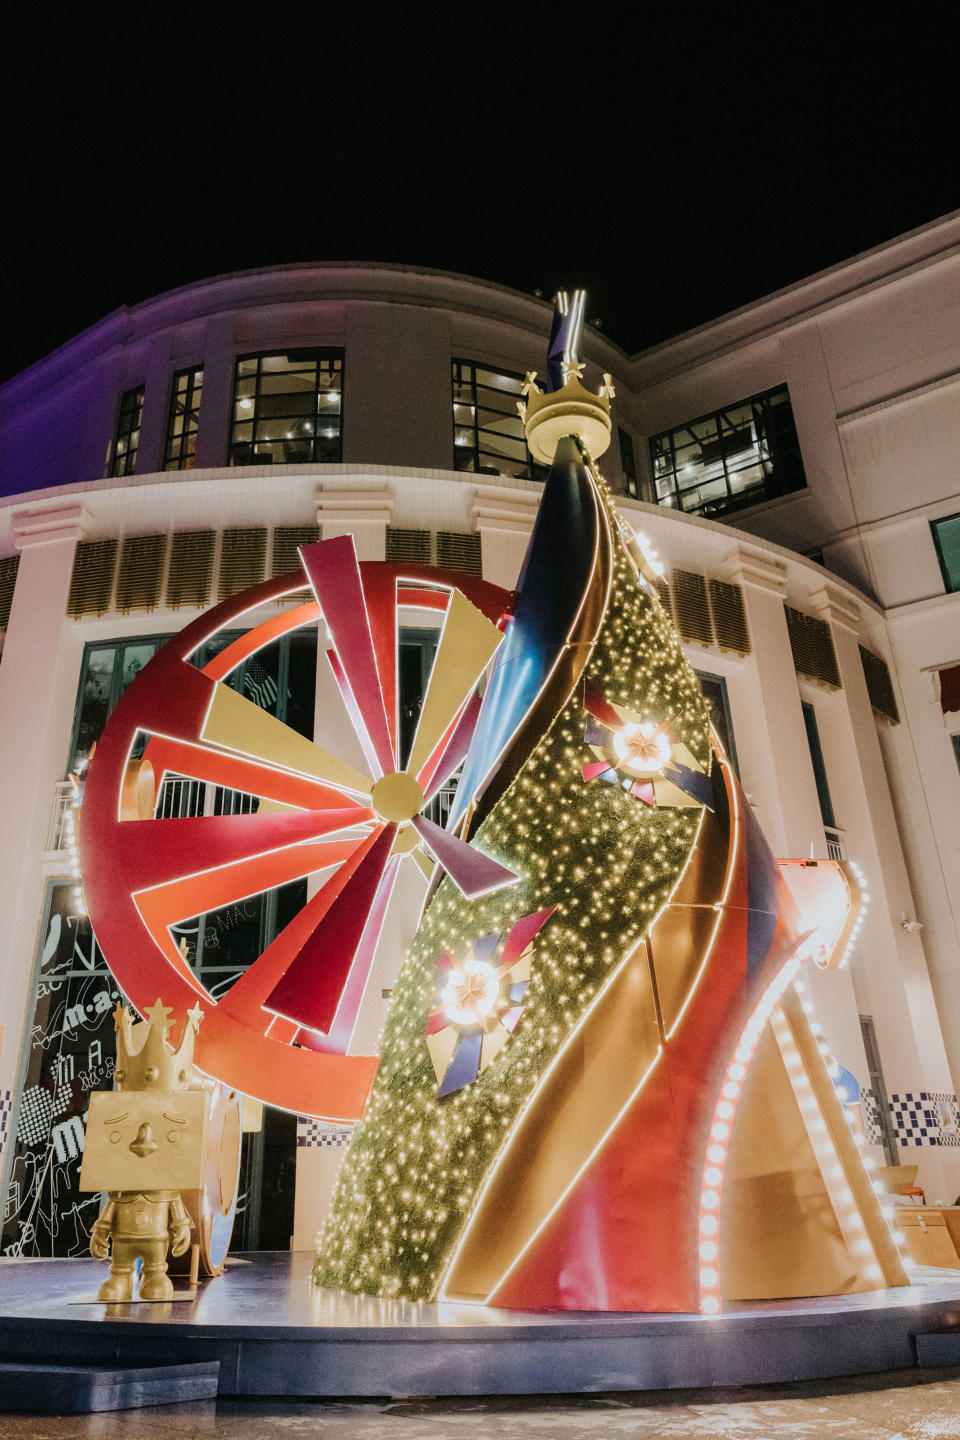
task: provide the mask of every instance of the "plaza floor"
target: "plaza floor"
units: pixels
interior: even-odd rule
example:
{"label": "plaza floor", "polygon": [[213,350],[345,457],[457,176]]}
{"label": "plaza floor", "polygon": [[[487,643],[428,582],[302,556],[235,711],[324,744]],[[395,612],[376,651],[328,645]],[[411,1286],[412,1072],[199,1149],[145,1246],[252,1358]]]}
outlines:
{"label": "plaza floor", "polygon": [[721,1391],[653,1392],[550,1400],[541,1396],[484,1400],[394,1402],[381,1404],[252,1400],[225,1400],[82,1417],[0,1416],[0,1437],[9,1440],[158,1440],[292,1440],[299,1436],[319,1436],[326,1440],[528,1440],[685,1440],[834,1440],[943,1440],[960,1436],[960,1371],[955,1370],[922,1379],[914,1371],[825,1382],[813,1382]]}

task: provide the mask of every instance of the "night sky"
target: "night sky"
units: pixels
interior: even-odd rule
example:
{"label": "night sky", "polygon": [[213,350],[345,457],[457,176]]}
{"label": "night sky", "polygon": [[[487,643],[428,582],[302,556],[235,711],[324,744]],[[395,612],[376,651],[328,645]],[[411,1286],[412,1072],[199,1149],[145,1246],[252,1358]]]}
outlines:
{"label": "night sky", "polygon": [[628,351],[652,344],[960,207],[957,68],[946,6],[899,7],[892,15],[864,6],[728,7],[703,19],[701,7],[584,7],[562,22],[559,8],[269,5],[253,10],[221,6],[81,7],[39,3],[5,15],[2,85],[4,246],[1,377],[6,378],[107,313],[180,284],[236,269],[307,260],[383,260],[456,270],[550,296],[559,284],[588,286],[590,314]]}

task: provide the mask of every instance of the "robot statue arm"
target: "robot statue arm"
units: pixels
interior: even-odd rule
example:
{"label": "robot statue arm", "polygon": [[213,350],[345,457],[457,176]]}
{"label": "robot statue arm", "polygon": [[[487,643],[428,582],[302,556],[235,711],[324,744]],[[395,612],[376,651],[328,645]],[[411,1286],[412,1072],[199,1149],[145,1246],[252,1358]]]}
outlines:
{"label": "robot statue arm", "polygon": [[108,1244],[116,1211],[116,1195],[111,1193],[104,1208],[92,1227],[89,1246],[91,1253],[95,1258],[104,1259],[108,1257]]}
{"label": "robot statue arm", "polygon": [[172,1255],[176,1257],[185,1253],[189,1246],[191,1231],[193,1226],[178,1192],[170,1203],[169,1229],[171,1250]]}

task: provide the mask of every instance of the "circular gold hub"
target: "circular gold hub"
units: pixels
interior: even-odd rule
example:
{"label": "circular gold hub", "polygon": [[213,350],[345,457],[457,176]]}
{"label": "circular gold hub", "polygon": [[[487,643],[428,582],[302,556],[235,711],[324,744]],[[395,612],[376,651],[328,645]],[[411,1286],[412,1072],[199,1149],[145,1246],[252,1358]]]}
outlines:
{"label": "circular gold hub", "polygon": [[394,772],[384,776],[373,785],[371,793],[371,805],[383,819],[392,823],[400,823],[410,820],[420,812],[424,802],[424,795],[421,787],[413,776],[402,772]]}

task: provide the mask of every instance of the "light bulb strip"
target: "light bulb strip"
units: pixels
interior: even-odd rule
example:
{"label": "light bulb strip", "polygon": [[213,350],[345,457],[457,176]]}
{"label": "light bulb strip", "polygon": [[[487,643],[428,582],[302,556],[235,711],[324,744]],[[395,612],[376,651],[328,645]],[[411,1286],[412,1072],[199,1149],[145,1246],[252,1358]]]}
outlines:
{"label": "light bulb strip", "polygon": [[698,1228],[700,1311],[706,1315],[719,1315],[722,1310],[720,1267],[720,1217],[726,1161],[736,1113],[748,1071],[761,1035],[783,993],[801,967],[802,961],[794,956],[785,963],[764,991],[745,1024],[724,1074],[710,1126],[701,1187]]}

